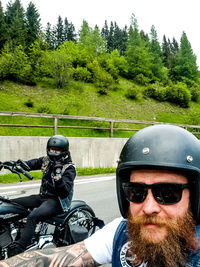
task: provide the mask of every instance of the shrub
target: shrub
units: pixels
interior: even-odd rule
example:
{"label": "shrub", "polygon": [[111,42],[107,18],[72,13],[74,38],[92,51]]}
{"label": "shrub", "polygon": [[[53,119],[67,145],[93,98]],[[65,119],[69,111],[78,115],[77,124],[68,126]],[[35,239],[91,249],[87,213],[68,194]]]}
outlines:
{"label": "shrub", "polygon": [[195,102],[198,102],[200,98],[200,86],[196,86],[198,85],[194,86],[191,86],[193,87],[189,88],[191,95],[191,100]]}
{"label": "shrub", "polygon": [[125,96],[129,99],[133,100],[137,99],[138,93],[138,91],[136,87],[131,87],[133,88],[129,88],[126,93]]}
{"label": "shrub", "polygon": [[134,79],[135,82],[141,85],[147,85],[150,81],[150,79],[149,78],[145,76],[141,73],[142,74],[138,74]]}
{"label": "shrub", "polygon": [[98,90],[98,94],[101,95],[107,95],[108,94],[108,90],[105,88],[101,88]]}
{"label": "shrub", "polygon": [[32,108],[34,105],[34,103],[31,99],[27,99],[29,100],[25,102],[24,105],[30,108]]}
{"label": "shrub", "polygon": [[123,76],[127,74],[128,70],[128,64],[124,56],[120,56],[119,51],[117,49],[113,50],[110,54],[110,59],[113,65],[118,69],[119,73],[119,75]]}
{"label": "shrub", "polygon": [[166,89],[166,97],[167,101],[177,104],[182,107],[186,108],[189,107],[189,103],[191,99],[191,95],[190,91],[189,91],[184,83],[178,82],[180,83],[175,84],[172,86],[167,86]]}
{"label": "shrub", "polygon": [[15,48],[13,53],[12,56],[12,64],[10,70],[10,74],[12,78],[14,81],[18,81],[24,83],[29,83],[34,84],[34,81],[32,81],[33,76],[31,73],[31,65],[30,65],[28,57],[24,51],[22,46],[20,45]]}
{"label": "shrub", "polygon": [[42,113],[51,114],[52,113],[49,107],[45,105],[41,105],[43,106],[38,107],[37,111],[39,112],[37,113]]}
{"label": "shrub", "polygon": [[190,79],[186,77],[182,77],[182,82],[188,86],[186,87],[190,87],[188,88],[192,87],[197,86],[197,83],[193,80]]}
{"label": "shrub", "polygon": [[143,92],[144,96],[149,97],[150,97],[157,100],[161,102],[166,100],[166,91],[165,86],[164,88],[161,84],[157,83],[153,83],[155,84],[150,85],[149,84],[147,88],[145,88]]}
{"label": "shrub", "polygon": [[43,59],[42,71],[44,74],[44,70],[46,66],[46,74],[54,79],[54,83],[56,87],[63,88],[65,87],[67,83],[71,80],[72,70],[71,61],[69,55],[65,54],[61,49],[59,49],[46,53],[44,58]]}
{"label": "shrub", "polygon": [[3,80],[8,78],[10,74],[10,69],[12,62],[12,54],[10,53],[3,53],[0,57],[0,80]]}
{"label": "shrub", "polygon": [[116,82],[118,81],[119,75],[119,67],[114,61],[114,57],[111,56],[111,54],[105,54],[98,57],[98,62],[100,66],[101,67],[109,73]]}
{"label": "shrub", "polygon": [[189,90],[191,94],[191,100],[195,102],[198,102],[199,101],[200,93],[200,84],[197,79],[197,81],[195,81],[190,79],[186,77],[183,77],[182,80],[183,83],[187,85],[187,87]]}
{"label": "shrub", "polygon": [[102,89],[103,88],[106,93],[110,88],[111,90],[115,83],[113,77],[103,69],[100,67],[97,61],[93,61],[93,62],[88,64],[88,68],[89,70],[92,74],[92,82],[98,87]]}
{"label": "shrub", "polygon": [[87,70],[87,68],[82,67],[78,67],[74,69],[73,68],[73,73],[72,75],[75,80],[77,80],[87,82],[91,82],[91,72]]}
{"label": "shrub", "polygon": [[9,79],[15,81],[21,82],[22,83],[34,85],[35,84],[35,80],[32,74],[31,69],[31,65],[30,65],[28,57],[24,51],[22,46],[20,45],[16,46],[13,52],[8,52],[10,51],[3,52],[0,58],[0,78],[1,80],[5,79]]}

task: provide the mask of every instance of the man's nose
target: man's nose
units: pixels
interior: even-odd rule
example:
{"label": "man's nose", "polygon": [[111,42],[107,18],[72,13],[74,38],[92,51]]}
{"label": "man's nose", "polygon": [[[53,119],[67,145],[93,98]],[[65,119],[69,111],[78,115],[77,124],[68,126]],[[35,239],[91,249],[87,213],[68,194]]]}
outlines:
{"label": "man's nose", "polygon": [[143,211],[146,215],[150,215],[157,214],[161,211],[160,205],[155,199],[152,193],[151,189],[148,189],[148,193],[146,198],[143,203]]}

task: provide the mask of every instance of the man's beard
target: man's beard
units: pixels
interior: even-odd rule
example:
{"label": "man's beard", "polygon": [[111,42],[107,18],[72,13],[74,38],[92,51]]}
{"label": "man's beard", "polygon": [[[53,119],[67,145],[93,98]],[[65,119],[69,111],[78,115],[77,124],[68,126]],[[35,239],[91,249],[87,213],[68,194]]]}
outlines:
{"label": "man's beard", "polygon": [[[168,218],[161,218],[157,216],[146,216],[148,215],[134,217],[133,218],[129,212],[127,224],[128,224],[128,241],[130,241],[130,248],[129,252],[132,256],[136,255],[138,261],[148,262],[148,266],[156,267],[159,266],[170,267],[187,266],[187,260],[188,250],[194,242],[195,232],[195,225],[192,214],[189,210],[184,217],[176,219],[176,220]],[[148,224],[153,224],[159,226],[155,228],[149,228],[143,227]],[[162,238],[159,238],[159,232],[160,234]]]}

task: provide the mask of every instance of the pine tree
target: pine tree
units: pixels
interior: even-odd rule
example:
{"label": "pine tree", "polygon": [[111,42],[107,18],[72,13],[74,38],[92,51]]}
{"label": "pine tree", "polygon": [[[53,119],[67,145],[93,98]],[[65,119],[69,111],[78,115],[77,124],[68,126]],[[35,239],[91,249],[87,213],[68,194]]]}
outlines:
{"label": "pine tree", "polygon": [[172,41],[172,43],[169,38],[168,41],[168,45],[170,52],[169,51],[168,63],[169,75],[170,79],[176,81],[177,78],[176,67],[178,63],[178,55],[179,47],[178,43],[175,39],[174,37]]}
{"label": "pine tree", "polygon": [[40,32],[40,26],[41,28],[40,21],[40,15],[35,6],[32,2],[30,2],[27,8],[26,13],[26,30],[27,28],[26,42],[28,47],[35,41],[36,41],[39,36]]}
{"label": "pine tree", "polygon": [[171,54],[170,47],[170,45],[166,38],[165,34],[163,37],[162,47],[163,61],[165,67],[169,68],[169,62]]}
{"label": "pine tree", "polygon": [[101,35],[99,29],[97,25],[95,27],[93,31],[92,28],[90,28],[87,22],[84,19],[80,32],[79,44],[88,50],[90,55],[92,55],[96,60],[98,56],[99,55],[106,52],[106,43],[104,39]]}
{"label": "pine tree", "polygon": [[7,29],[5,21],[5,17],[2,6],[1,1],[0,2],[0,50],[2,49],[6,41],[7,37]]}
{"label": "pine tree", "polygon": [[153,75],[152,70],[152,59],[150,54],[149,49],[139,33],[137,21],[134,15],[134,13],[131,18],[131,25],[129,29],[129,36],[127,44],[126,57],[128,64],[128,77],[135,80],[140,83],[143,84],[148,82],[152,80]]}
{"label": "pine tree", "polygon": [[107,21],[106,19],[103,27],[101,31],[101,35],[104,39],[106,41],[107,51],[109,51],[108,43],[109,37],[109,31]]}
{"label": "pine tree", "polygon": [[58,18],[57,26],[56,24],[55,30],[56,46],[57,47],[61,45],[63,42],[64,44],[65,39],[63,38],[65,37],[64,30],[63,20],[62,19],[60,15]]}
{"label": "pine tree", "polygon": [[174,55],[178,53],[179,49],[179,47],[178,43],[174,37],[173,38],[170,48],[171,46],[171,51],[173,55],[174,53]]}
{"label": "pine tree", "polygon": [[75,25],[74,27],[73,23],[69,23],[68,25],[68,29],[67,40],[70,41],[76,42],[76,38]]}
{"label": "pine tree", "polygon": [[184,80],[184,78],[191,80],[196,80],[198,75],[198,67],[196,62],[196,58],[195,54],[194,54],[190,43],[185,32],[183,32],[181,37],[180,46],[180,50],[179,48],[178,55],[177,64],[175,68],[176,74],[176,79],[182,81],[180,80]]}
{"label": "pine tree", "polygon": [[108,39],[107,43],[108,51],[110,52],[114,50],[114,25],[112,21],[111,20],[110,26]]}
{"label": "pine tree", "polygon": [[102,37],[101,36],[100,31],[97,25],[96,25],[94,30],[92,31],[91,42],[91,48],[93,45],[94,56],[95,54],[95,59],[97,59],[98,55],[102,54],[106,52],[106,43]]}
{"label": "pine tree", "polygon": [[121,51],[122,35],[122,31],[121,30],[118,26],[116,22],[114,22],[114,26],[113,41],[113,50],[117,49],[120,53]]}
{"label": "pine tree", "polygon": [[87,46],[88,40],[87,40],[92,31],[92,30],[89,26],[87,21],[85,20],[83,20],[79,34],[79,43],[85,47]]}
{"label": "pine tree", "polygon": [[45,40],[47,43],[50,49],[54,49],[55,47],[54,39],[53,36],[53,32],[51,28],[51,25],[48,21],[45,31]]}
{"label": "pine tree", "polygon": [[122,41],[120,50],[120,54],[123,55],[124,55],[127,47],[128,35],[128,33],[127,26],[125,26],[122,31]]}
{"label": "pine tree", "polygon": [[162,53],[159,41],[158,40],[157,32],[154,25],[152,25],[150,35],[151,38],[150,43],[150,51],[152,55],[152,60],[153,64],[152,67],[152,71],[155,77],[156,77],[162,80],[163,78],[163,69],[164,65],[163,64]]}
{"label": "pine tree", "polygon": [[68,33],[69,23],[67,17],[65,17],[64,22],[64,27],[63,34],[64,40],[68,40]]}
{"label": "pine tree", "polygon": [[11,47],[13,48],[18,45],[23,45],[21,46],[25,47],[26,41],[26,34],[25,17],[25,13],[20,1],[21,0],[15,0],[15,1],[12,5],[12,1],[7,4],[7,9],[5,13],[5,21],[7,25],[8,31],[8,40],[10,44]]}
{"label": "pine tree", "polygon": [[149,37],[147,33],[145,33],[142,29],[140,32],[140,35],[143,41],[146,41],[144,42],[149,43]]}
{"label": "pine tree", "polygon": [[126,46],[128,37],[127,26],[124,27],[123,30],[121,30],[115,21],[114,24],[111,20],[110,29],[108,27],[107,20],[106,20],[103,27],[101,31],[101,35],[104,39],[106,41],[107,51],[108,52],[110,52],[116,49],[118,50],[121,55],[123,55],[124,54],[126,50]]}

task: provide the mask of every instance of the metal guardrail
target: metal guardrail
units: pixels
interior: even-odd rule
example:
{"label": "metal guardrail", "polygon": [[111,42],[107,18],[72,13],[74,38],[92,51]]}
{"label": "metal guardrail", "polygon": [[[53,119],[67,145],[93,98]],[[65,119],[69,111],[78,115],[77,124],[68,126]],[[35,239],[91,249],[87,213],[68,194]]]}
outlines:
{"label": "metal guardrail", "polygon": [[[0,123],[0,127],[26,127],[49,128],[53,128],[54,130],[54,134],[58,134],[57,133],[58,128],[62,128],[85,129],[106,130],[110,131],[109,132],[110,137],[114,137],[113,136],[114,131],[137,131],[140,129],[134,128],[120,128],[114,127],[114,124],[119,123],[131,124],[138,125],[136,124],[144,125],[149,126],[147,125],[164,124],[171,124],[182,127],[186,129],[192,129],[192,133],[198,135],[200,134],[200,126],[196,125],[180,124],[171,123],[167,123],[151,121],[130,120],[124,119],[120,119],[106,118],[98,117],[76,116],[69,115],[51,114],[32,113],[14,112],[0,112],[0,116],[23,117],[41,118],[52,119],[54,121],[52,125],[42,125],[20,124],[14,124]],[[78,126],[70,125],[72,126],[66,125],[58,125],[58,123],[59,119],[72,120],[92,121],[107,122],[109,123],[109,127],[100,127],[84,126],[76,125]]]}

